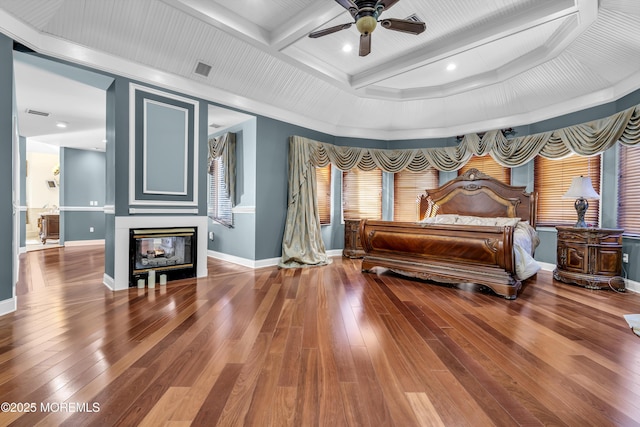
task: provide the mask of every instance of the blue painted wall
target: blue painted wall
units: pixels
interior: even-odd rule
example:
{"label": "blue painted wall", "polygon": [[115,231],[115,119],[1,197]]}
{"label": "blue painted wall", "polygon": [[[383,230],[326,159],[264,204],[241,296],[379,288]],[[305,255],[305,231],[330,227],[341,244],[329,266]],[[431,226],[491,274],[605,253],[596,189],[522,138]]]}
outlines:
{"label": "blue painted wall", "polygon": [[289,136],[296,135],[327,143],[335,143],[334,136],[260,116],[257,119],[257,155],[256,174],[257,178],[256,189],[256,260],[278,258],[282,255],[282,244],[288,199],[288,158]]}
{"label": "blue painted wall", "polygon": [[214,138],[223,133],[234,133],[236,137],[236,205],[233,210],[233,227],[228,227],[209,219],[208,224],[209,231],[214,233],[214,239],[208,241],[208,250],[249,260],[255,260],[256,234],[255,230],[256,218],[256,171],[257,119],[253,118],[243,123],[210,135],[209,138]]}
{"label": "blue painted wall", "polygon": [[13,298],[13,265],[16,255],[13,246],[13,217],[12,200],[13,178],[13,148],[12,125],[14,109],[13,102],[13,41],[0,33],[0,201],[0,230],[2,230],[2,238],[0,238],[0,302]]}
{"label": "blue painted wall", "polygon": [[[61,238],[63,242],[83,240],[96,240],[105,238],[105,216],[103,208],[105,203],[106,178],[106,156],[104,152],[83,150],[71,148],[61,148],[60,153],[61,176],[60,187],[60,224]],[[91,202],[98,202],[93,206]],[[89,230],[93,227],[93,232]]]}

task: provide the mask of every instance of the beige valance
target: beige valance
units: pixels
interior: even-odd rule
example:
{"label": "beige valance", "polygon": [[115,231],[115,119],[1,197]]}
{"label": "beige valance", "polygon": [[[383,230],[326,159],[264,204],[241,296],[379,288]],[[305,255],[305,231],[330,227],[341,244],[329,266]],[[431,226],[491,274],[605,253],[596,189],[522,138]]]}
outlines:
{"label": "beige valance", "polygon": [[218,137],[209,139],[208,144],[209,148],[208,153],[208,173],[213,175],[213,164],[216,158],[221,157],[222,163],[224,170],[224,184],[226,195],[230,200],[232,206],[236,206],[235,197],[235,182],[236,160],[236,140],[235,133],[226,133]]}
{"label": "beige valance", "polygon": [[432,167],[442,171],[454,171],[460,168],[474,155],[490,155],[503,166],[512,167],[523,165],[538,155],[548,158],[562,158],[573,153],[585,156],[592,156],[607,150],[617,142],[626,145],[636,145],[640,140],[640,104],[613,115],[607,118],[543,133],[507,139],[501,131],[496,130],[487,132],[481,137],[476,134],[466,134],[460,144],[454,147],[391,150],[337,146],[297,136],[290,137],[288,208],[282,247],[281,267],[294,267],[325,264],[330,262],[322,242],[315,190],[315,168],[325,166],[330,163],[345,171],[355,167],[365,170],[379,169],[393,173],[406,169],[416,172]]}

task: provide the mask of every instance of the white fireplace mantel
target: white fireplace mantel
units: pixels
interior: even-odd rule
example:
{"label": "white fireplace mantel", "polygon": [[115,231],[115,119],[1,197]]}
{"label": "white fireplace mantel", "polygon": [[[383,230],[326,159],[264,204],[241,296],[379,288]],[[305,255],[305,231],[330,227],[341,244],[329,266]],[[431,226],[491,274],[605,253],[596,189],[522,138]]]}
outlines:
{"label": "white fireplace mantel", "polygon": [[142,228],[165,227],[197,227],[197,266],[196,277],[206,277],[208,273],[207,264],[207,236],[208,218],[205,216],[152,216],[132,215],[130,216],[115,216],[115,243],[114,266],[114,277],[111,278],[105,275],[104,284],[113,290],[123,290],[129,288],[129,229]]}

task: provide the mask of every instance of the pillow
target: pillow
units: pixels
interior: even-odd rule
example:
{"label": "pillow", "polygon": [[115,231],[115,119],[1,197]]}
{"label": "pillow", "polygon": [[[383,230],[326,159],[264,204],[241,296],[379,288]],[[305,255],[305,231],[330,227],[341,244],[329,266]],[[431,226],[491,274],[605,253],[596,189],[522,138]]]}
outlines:
{"label": "pillow", "polygon": [[424,219],[420,221],[420,223],[429,224],[434,224],[436,220],[436,217],[425,217]]}
{"label": "pillow", "polygon": [[496,220],[495,224],[497,226],[509,226],[514,227],[520,222],[520,218],[515,218],[499,217],[494,219]]}
{"label": "pillow", "polygon": [[432,218],[425,218],[422,223],[439,224],[473,225],[482,226],[497,226],[501,227],[508,226],[515,227],[519,222],[521,218],[496,217],[498,218],[472,216],[452,214],[439,214]]}
{"label": "pillow", "polygon": [[434,217],[435,219],[434,223],[437,224],[453,224],[457,223],[458,215],[454,214],[439,214]]}

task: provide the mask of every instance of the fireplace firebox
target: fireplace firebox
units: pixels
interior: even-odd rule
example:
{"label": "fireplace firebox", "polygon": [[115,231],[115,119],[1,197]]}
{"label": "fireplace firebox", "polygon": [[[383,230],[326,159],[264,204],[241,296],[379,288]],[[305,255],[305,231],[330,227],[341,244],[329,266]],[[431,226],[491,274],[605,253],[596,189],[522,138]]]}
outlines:
{"label": "fireplace firebox", "polygon": [[154,270],[159,274],[167,274],[167,280],[175,280],[196,277],[197,227],[179,227],[175,228],[130,229],[130,240],[129,244],[130,258],[130,274],[129,287],[137,286],[138,279],[147,279],[150,271]]}

